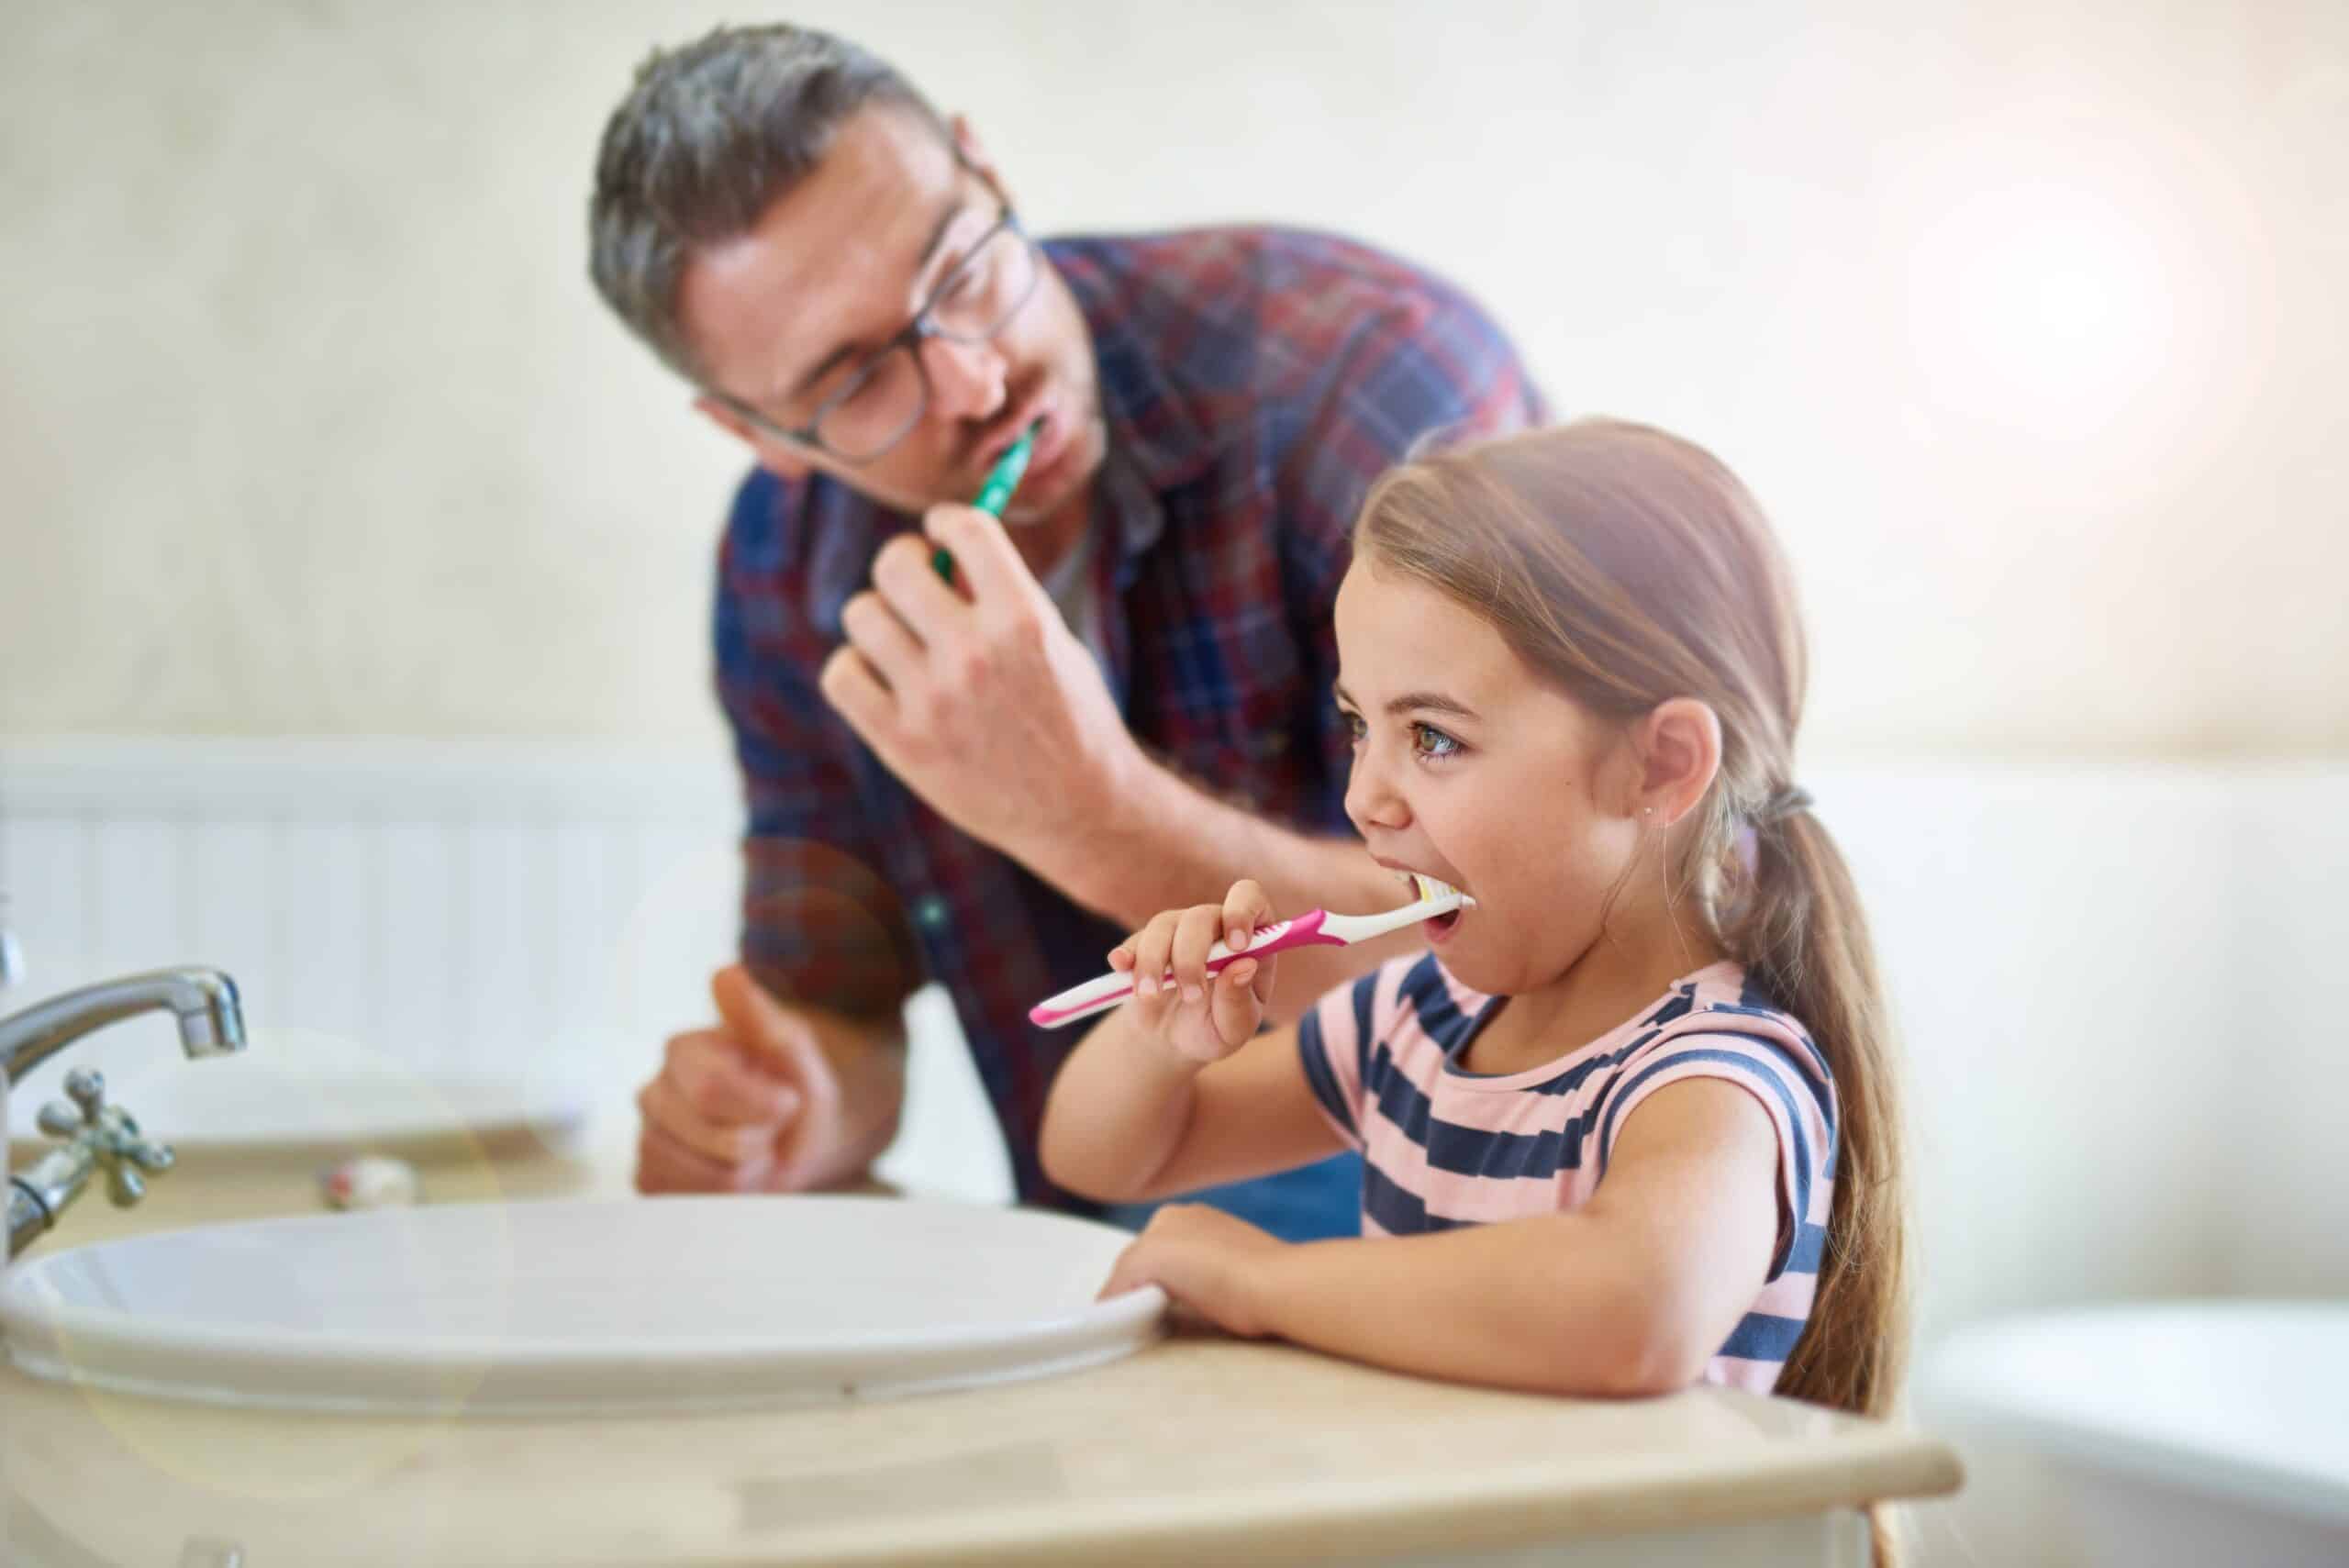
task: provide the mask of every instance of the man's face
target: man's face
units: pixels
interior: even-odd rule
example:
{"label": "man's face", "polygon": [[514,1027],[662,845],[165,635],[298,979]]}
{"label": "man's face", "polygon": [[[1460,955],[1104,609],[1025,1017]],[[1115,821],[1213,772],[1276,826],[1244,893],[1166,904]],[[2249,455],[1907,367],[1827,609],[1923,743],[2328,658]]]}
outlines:
{"label": "man's face", "polygon": [[[873,106],[844,120],[819,165],[768,210],[747,236],[696,252],[680,279],[680,317],[714,387],[785,428],[802,428],[866,356],[900,332],[998,217],[1004,199],[975,143],[957,121],[962,158],[917,116],[891,106]],[[878,503],[912,513],[940,500],[969,501],[998,454],[1039,416],[1043,421],[1026,476],[1005,520],[1017,526],[1051,520],[1087,488],[1107,450],[1090,337],[1065,284],[1039,258],[1041,275],[1034,293],[993,339],[978,345],[929,337],[919,348],[931,392],[923,416],[893,448],[856,464],[767,432],[720,398],[705,396],[698,406],[753,447],[763,465],[789,479],[824,471]]]}

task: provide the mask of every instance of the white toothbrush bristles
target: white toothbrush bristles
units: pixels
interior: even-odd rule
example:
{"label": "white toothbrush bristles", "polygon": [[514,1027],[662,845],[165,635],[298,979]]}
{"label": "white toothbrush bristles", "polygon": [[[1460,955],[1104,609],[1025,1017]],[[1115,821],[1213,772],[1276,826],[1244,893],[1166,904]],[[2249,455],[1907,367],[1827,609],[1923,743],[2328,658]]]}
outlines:
{"label": "white toothbrush bristles", "polygon": [[1464,908],[1475,906],[1475,900],[1440,880],[1416,872],[1408,873],[1419,900],[1423,901],[1448,896],[1458,896]]}

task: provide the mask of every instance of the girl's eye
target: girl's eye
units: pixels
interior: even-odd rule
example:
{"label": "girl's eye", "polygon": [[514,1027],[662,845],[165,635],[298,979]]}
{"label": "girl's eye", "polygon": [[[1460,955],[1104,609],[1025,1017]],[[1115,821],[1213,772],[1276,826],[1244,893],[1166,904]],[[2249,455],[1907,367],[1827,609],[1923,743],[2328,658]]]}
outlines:
{"label": "girl's eye", "polygon": [[[1410,726],[1416,753],[1424,760],[1437,761],[1449,759],[1462,753],[1464,748],[1456,739],[1436,727],[1423,723],[1415,723]],[[1340,716],[1352,743],[1358,746],[1367,740],[1367,725],[1360,715],[1350,710],[1340,709]]]}
{"label": "girl's eye", "polygon": [[1460,750],[1460,743],[1443,731],[1431,726],[1422,723],[1412,726],[1419,755],[1431,759],[1442,759],[1456,755]]}

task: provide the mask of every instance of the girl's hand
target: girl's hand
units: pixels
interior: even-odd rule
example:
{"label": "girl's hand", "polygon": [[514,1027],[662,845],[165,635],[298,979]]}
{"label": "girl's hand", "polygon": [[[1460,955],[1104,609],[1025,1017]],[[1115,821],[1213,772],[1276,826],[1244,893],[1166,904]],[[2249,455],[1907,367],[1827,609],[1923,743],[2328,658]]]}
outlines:
{"label": "girl's hand", "polygon": [[[1136,977],[1132,1006],[1144,1031],[1185,1057],[1205,1064],[1230,1056],[1258,1031],[1273,988],[1276,959],[1237,958],[1212,977],[1204,970],[1209,949],[1220,938],[1232,951],[1241,951],[1255,930],[1273,921],[1269,901],[1259,884],[1245,879],[1234,884],[1221,905],[1203,905],[1162,913],[1108,955],[1110,968]],[[1160,980],[1171,968],[1172,983]]]}
{"label": "girl's hand", "polygon": [[1263,1305],[1263,1266],[1288,1245],[1248,1223],[1204,1205],[1169,1205],[1157,1210],[1140,1237],[1122,1252],[1098,1298],[1103,1300],[1154,1284],[1228,1332],[1251,1339],[1272,1333]]}

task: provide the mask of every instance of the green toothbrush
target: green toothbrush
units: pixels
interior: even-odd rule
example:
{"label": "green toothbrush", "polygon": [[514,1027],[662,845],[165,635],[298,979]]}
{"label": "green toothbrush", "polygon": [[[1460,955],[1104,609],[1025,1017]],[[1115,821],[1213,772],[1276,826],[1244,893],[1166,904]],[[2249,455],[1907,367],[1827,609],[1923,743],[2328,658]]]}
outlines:
{"label": "green toothbrush", "polygon": [[[1008,448],[991,469],[972,505],[975,508],[999,519],[1020,482],[1030,460],[1041,420],[1030,426]],[[951,553],[941,546],[933,552],[932,566],[951,587],[953,581],[953,562]]]}

